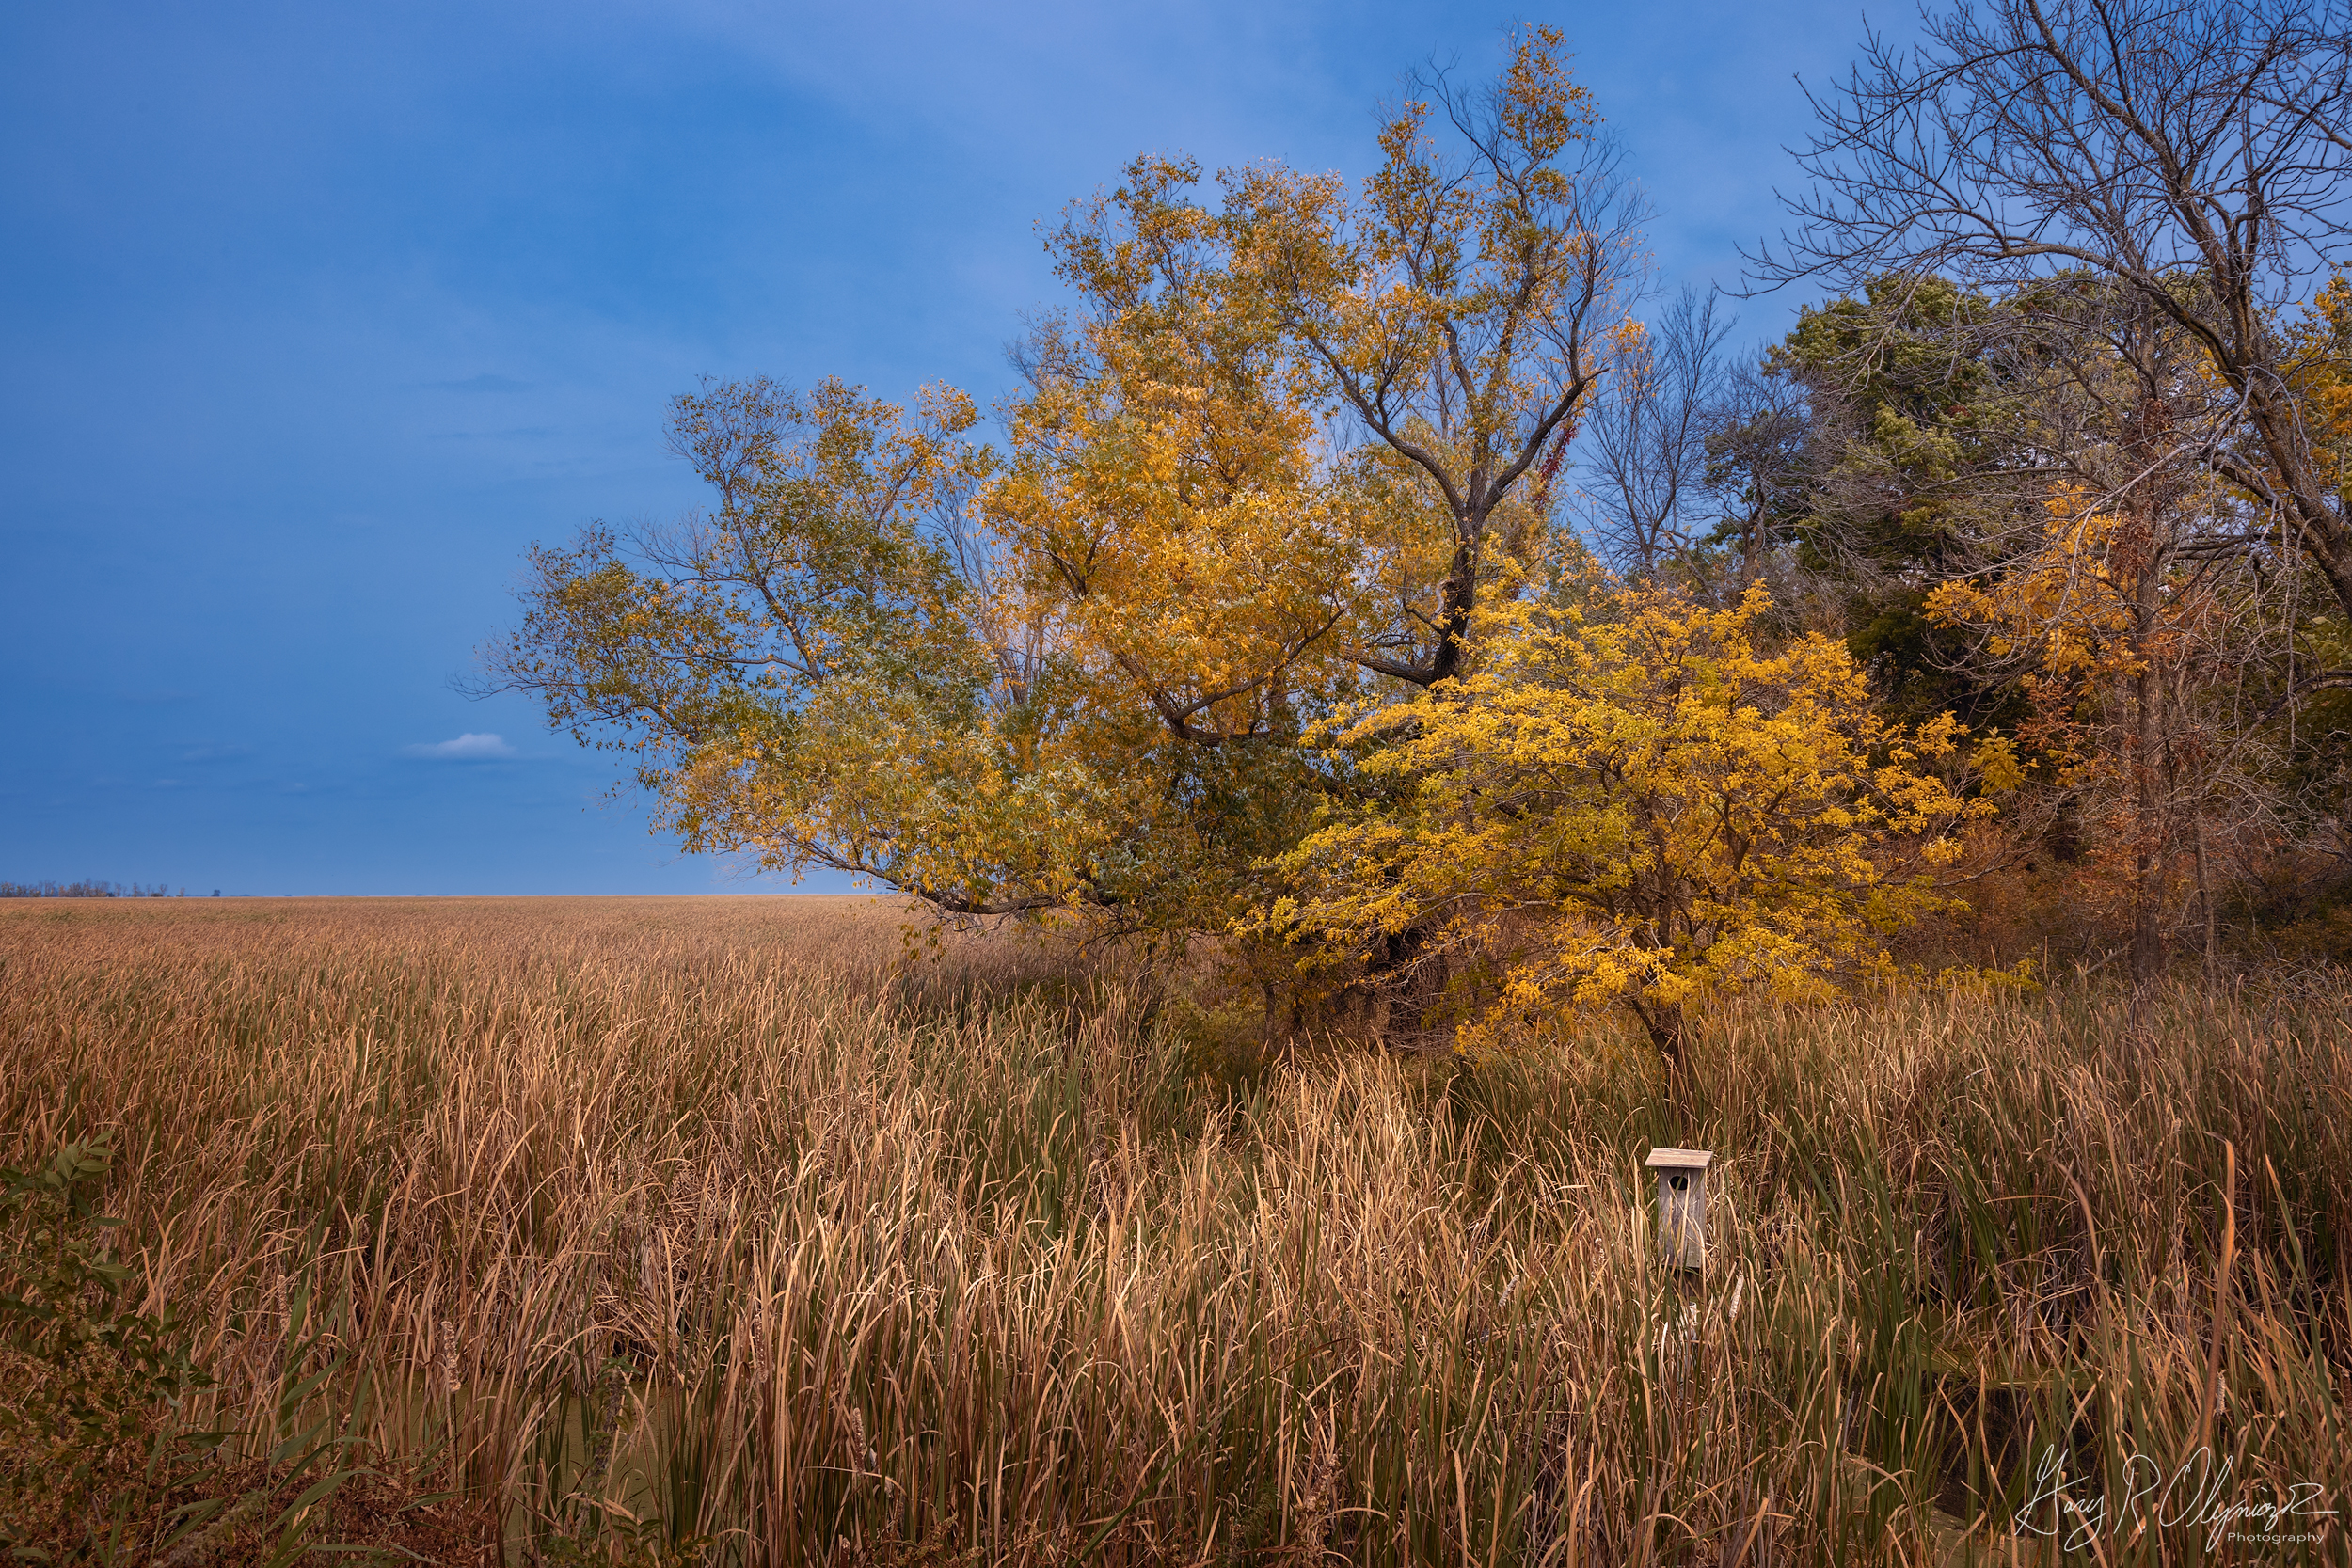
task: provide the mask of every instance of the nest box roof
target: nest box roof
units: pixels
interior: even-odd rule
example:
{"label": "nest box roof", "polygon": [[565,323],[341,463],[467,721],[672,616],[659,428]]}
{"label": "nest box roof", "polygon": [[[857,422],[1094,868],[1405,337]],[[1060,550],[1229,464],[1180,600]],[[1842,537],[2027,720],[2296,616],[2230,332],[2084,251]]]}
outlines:
{"label": "nest box roof", "polygon": [[1646,1168],[1657,1170],[1705,1170],[1713,1158],[1711,1150],[1667,1148],[1653,1148],[1645,1162]]}

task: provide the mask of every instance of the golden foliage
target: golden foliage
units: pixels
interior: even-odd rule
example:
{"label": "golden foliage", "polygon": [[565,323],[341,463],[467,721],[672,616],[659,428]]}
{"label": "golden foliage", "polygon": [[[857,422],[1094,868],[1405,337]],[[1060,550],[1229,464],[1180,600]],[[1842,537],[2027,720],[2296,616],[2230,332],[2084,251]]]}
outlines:
{"label": "golden foliage", "polygon": [[1928,594],[1927,610],[1938,624],[1979,630],[1992,657],[2018,664],[2032,710],[2017,736],[2032,752],[2031,766],[2094,828],[2074,889],[2087,907],[2129,906],[2144,927],[2180,871],[2171,859],[2183,843],[2202,855],[2214,769],[2232,745],[2197,700],[2220,676],[2240,611],[2204,561],[2182,546],[2188,506],[2163,513],[2150,504],[2100,504],[2078,483],[2059,483],[2047,496],[2042,534],[1996,578],[1947,581]]}
{"label": "golden foliage", "polygon": [[936,389],[913,412],[831,381],[803,399],[762,381],[720,387],[677,402],[673,434],[719,498],[710,515],[675,531],[591,531],[572,550],[537,550],[523,626],[488,657],[497,681],[542,695],[555,722],[630,752],[666,825],[696,850],[746,851],[781,869],[830,866],[974,915],[1082,907],[1130,931],[1216,932],[1265,901],[1267,863],[1295,843],[1338,781],[1300,741],[1308,727],[1391,681],[1423,686],[1458,667],[1478,634],[1473,610],[1502,555],[1544,547],[1543,474],[1609,346],[1632,254],[1626,200],[1554,30],[1518,36],[1509,66],[1480,94],[1436,82],[1382,133],[1383,165],[1360,189],[1264,165],[1221,176],[1222,204],[1200,199],[1200,169],[1181,160],[1137,159],[1117,190],[1077,205],[1047,240],[1079,309],[1037,324],[1019,355],[1028,386],[1005,406],[1002,451],[977,445],[970,400]]}
{"label": "golden foliage", "polygon": [[[1266,927],[1315,935],[1364,955],[1378,938],[1434,926],[1444,933],[1436,954],[1500,966],[1494,996],[1461,1036],[1469,1045],[1622,1000],[1669,1044],[1685,1002],[1757,987],[1788,999],[1824,996],[1844,977],[1886,966],[1882,939],[1941,902],[1931,871],[1958,856],[1953,829],[1993,813],[1989,800],[1963,800],[1932,768],[1952,762],[1964,731],[1947,715],[1910,733],[1881,719],[1861,671],[1842,645],[1810,635],[1775,653],[1758,651],[1753,631],[1770,600],[1759,586],[1733,609],[1716,611],[1665,588],[1600,586],[1574,602],[1510,600],[1491,610],[1485,664],[1418,700],[1358,715],[1335,737],[1393,798],[1333,820],[1289,855],[1285,866],[1310,892],[1276,903]],[[1995,740],[1977,748],[1980,768],[1997,778],[2012,766],[2006,746]]]}
{"label": "golden foliage", "polygon": [[2352,499],[2352,281],[2339,269],[2313,299],[2293,332],[2294,351],[2290,378],[2307,412],[2315,456],[2324,480],[2348,499]]}

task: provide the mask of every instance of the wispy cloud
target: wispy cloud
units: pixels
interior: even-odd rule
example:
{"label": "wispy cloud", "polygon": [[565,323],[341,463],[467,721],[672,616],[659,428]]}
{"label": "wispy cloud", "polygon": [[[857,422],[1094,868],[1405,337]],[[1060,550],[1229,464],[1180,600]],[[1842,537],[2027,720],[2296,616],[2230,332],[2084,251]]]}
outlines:
{"label": "wispy cloud", "polygon": [[189,764],[204,764],[242,759],[251,754],[251,749],[245,745],[230,743],[197,742],[184,744],[178,760]]}
{"label": "wispy cloud", "polygon": [[432,434],[430,439],[476,440],[545,439],[560,434],[558,427],[537,426],[526,426],[497,430],[440,432]]}
{"label": "wispy cloud", "polygon": [[482,373],[469,378],[425,383],[428,389],[471,393],[501,393],[528,390],[531,383],[494,373]]}
{"label": "wispy cloud", "polygon": [[452,760],[473,760],[514,757],[518,754],[499,734],[466,733],[454,738],[436,743],[409,745],[402,749],[404,755],[421,758]]}

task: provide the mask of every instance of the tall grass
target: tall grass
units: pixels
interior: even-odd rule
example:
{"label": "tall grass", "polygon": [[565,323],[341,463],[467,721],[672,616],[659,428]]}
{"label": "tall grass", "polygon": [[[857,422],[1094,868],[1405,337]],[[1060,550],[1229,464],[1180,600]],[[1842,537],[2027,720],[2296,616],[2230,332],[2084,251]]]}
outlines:
{"label": "tall grass", "polygon": [[[119,1145],[115,1193],[151,1299],[176,1303],[232,1404],[278,1398],[290,1301],[344,1303],[343,1362],[368,1382],[361,1435],[384,1451],[439,1455],[453,1481],[499,1504],[517,1560],[632,1517],[714,1541],[713,1561],[1722,1563],[2006,1561],[2344,1561],[2343,1520],[2221,1512],[2301,1497],[2310,1511],[2347,1502],[2352,1068],[2345,988],[2166,993],[2134,1009],[2103,995],[1892,994],[1847,1010],[1734,1009],[1702,1026],[1688,1084],[1668,1097],[1646,1053],[1603,1033],[1567,1058],[1469,1066],[1305,1047],[1259,1072],[1208,1074],[1151,974],[969,938],[900,974],[897,911],[857,900],[34,907],[0,914],[0,1132],[15,1163],[102,1128]],[[1703,1278],[1658,1268],[1642,1157],[1653,1142],[1714,1148],[1714,1250]]]}

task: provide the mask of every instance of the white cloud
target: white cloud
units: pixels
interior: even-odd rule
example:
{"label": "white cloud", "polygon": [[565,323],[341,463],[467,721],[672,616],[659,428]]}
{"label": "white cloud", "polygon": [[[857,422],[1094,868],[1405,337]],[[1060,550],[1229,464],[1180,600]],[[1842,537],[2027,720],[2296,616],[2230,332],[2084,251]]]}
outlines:
{"label": "white cloud", "polygon": [[467,733],[454,738],[437,743],[412,745],[403,748],[403,754],[421,758],[469,760],[513,757],[518,754],[500,735]]}
{"label": "white cloud", "polygon": [[430,382],[424,384],[429,389],[469,393],[503,393],[530,390],[531,383],[494,373],[481,373],[466,379]]}

